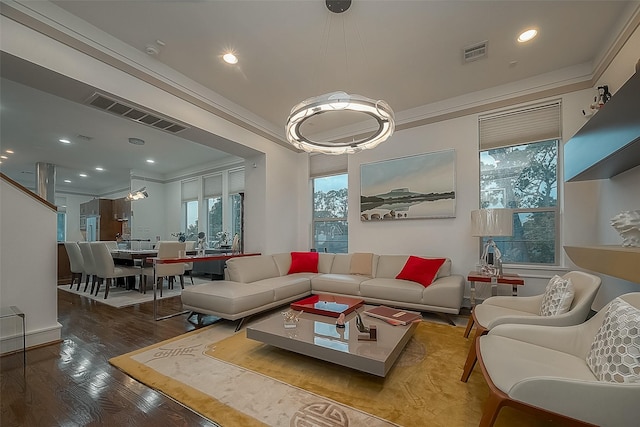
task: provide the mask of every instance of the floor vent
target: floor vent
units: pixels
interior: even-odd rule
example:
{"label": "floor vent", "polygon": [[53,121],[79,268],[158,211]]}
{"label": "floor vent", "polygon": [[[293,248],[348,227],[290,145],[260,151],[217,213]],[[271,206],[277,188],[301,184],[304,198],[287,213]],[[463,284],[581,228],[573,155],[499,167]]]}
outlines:
{"label": "floor vent", "polygon": [[94,93],[86,102],[86,104],[102,110],[150,126],[175,134],[186,129],[186,127],[161,117],[159,115],[145,111],[99,93]]}
{"label": "floor vent", "polygon": [[487,56],[487,49],[488,41],[484,41],[464,48],[463,53],[463,62],[470,62],[478,60],[483,58]]}

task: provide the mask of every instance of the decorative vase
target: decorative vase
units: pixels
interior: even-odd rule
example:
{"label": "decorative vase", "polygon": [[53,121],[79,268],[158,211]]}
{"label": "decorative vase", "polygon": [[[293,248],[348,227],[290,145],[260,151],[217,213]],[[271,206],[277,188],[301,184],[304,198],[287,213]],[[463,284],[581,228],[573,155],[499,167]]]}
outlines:
{"label": "decorative vase", "polygon": [[611,218],[610,223],[623,239],[622,246],[640,247],[640,210],[635,210],[631,211],[623,211]]}

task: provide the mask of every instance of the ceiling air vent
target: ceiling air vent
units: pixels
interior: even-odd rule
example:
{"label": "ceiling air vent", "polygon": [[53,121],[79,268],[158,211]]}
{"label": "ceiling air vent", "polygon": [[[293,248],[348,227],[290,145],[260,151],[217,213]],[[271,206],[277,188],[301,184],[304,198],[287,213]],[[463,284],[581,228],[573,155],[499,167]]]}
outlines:
{"label": "ceiling air vent", "polygon": [[174,134],[186,129],[186,127],[161,117],[157,115],[126,104],[122,102],[99,93],[94,93],[86,102],[86,104],[122,117],[166,131]]}
{"label": "ceiling air vent", "polygon": [[478,60],[483,58],[487,56],[487,49],[488,41],[484,41],[464,48],[463,53],[463,62],[470,62]]}

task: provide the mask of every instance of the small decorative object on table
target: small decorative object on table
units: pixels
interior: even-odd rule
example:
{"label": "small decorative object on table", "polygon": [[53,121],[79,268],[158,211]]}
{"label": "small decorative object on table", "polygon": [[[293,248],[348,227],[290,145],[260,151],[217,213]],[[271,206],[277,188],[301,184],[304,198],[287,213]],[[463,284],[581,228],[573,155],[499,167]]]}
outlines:
{"label": "small decorative object on table", "polygon": [[640,247],[640,210],[635,210],[633,211],[623,211],[611,218],[610,223],[620,235],[623,239],[623,246]]}
{"label": "small decorative object on table", "polygon": [[344,313],[341,313],[336,321],[336,327],[339,328],[345,328],[345,317]]}
{"label": "small decorative object on table", "polygon": [[289,328],[296,328],[299,320],[300,315],[304,312],[302,311],[298,312],[290,310],[283,312],[282,313],[284,320],[284,328],[288,329]]}
{"label": "small decorative object on table", "polygon": [[356,324],[357,328],[360,333],[358,336],[358,341],[377,341],[377,328],[374,324],[369,327],[366,327],[359,313],[356,313]]}

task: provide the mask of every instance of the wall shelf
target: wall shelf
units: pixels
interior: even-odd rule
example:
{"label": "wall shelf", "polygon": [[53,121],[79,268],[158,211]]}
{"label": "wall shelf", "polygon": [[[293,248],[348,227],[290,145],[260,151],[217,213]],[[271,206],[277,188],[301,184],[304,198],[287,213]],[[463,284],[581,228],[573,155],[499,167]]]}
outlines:
{"label": "wall shelf", "polygon": [[640,284],[640,247],[628,247],[608,245],[602,246],[564,246],[565,251],[571,260],[578,266],[592,271],[601,273]]}
{"label": "wall shelf", "polygon": [[564,146],[565,166],[565,180],[569,182],[609,178],[640,165],[640,73],[635,73],[612,97]]}

